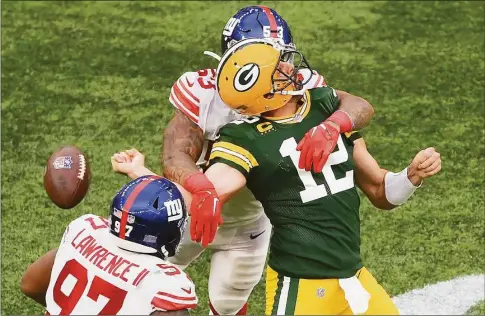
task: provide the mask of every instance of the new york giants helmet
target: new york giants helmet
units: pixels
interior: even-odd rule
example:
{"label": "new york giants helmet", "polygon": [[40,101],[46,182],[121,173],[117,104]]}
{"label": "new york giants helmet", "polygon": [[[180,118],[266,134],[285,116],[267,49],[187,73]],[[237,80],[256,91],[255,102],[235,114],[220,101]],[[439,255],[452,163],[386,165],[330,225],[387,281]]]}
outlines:
{"label": "new york giants helmet", "polygon": [[135,252],[152,254],[163,259],[174,256],[183,235],[187,221],[187,212],[183,197],[175,184],[164,178],[157,176],[143,176],[132,181],[123,186],[113,199],[111,207],[109,220],[110,226],[110,232],[116,245],[122,249]]}
{"label": "new york giants helmet", "polygon": [[236,43],[244,39],[255,38],[261,39],[264,38],[278,38],[282,45],[286,45],[293,49],[295,48],[290,29],[286,21],[274,10],[265,6],[249,6],[239,10],[236,14],[229,19],[223,30],[221,38],[221,48],[223,53]]}

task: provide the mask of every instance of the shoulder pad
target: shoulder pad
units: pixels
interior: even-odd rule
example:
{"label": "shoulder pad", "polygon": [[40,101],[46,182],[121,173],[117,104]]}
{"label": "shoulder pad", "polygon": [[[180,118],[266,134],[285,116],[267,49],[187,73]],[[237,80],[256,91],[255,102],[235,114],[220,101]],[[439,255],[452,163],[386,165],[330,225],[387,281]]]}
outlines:
{"label": "shoulder pad", "polygon": [[74,238],[81,230],[86,229],[91,230],[95,230],[108,227],[108,223],[107,220],[97,215],[90,214],[86,214],[81,216],[69,223],[65,230],[65,231],[61,240],[61,244],[73,240]]}
{"label": "shoulder pad", "polygon": [[[324,77],[314,70],[313,71],[313,72],[310,80],[305,84],[304,89],[311,89],[319,87],[326,86],[326,83]],[[303,69],[298,72],[303,76],[303,82],[305,82],[309,78],[311,74],[309,69]]]}
{"label": "shoulder pad", "polygon": [[313,101],[321,99],[325,99],[329,97],[330,96],[333,98],[338,98],[338,97],[335,90],[331,87],[326,86],[324,87],[320,87],[313,89],[310,90],[310,92],[312,100]]}
{"label": "shoulder pad", "polygon": [[199,109],[201,105],[211,101],[216,91],[215,86],[215,69],[204,69],[196,72],[186,72],[175,82],[171,89],[169,100],[171,104],[181,111],[195,123],[198,124],[199,120]]}

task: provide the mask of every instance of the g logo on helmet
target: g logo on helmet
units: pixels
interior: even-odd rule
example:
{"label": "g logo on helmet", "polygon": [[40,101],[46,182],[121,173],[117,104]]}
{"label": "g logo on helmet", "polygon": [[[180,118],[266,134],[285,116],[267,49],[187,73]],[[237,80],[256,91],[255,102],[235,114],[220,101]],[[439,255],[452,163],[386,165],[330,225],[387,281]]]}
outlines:
{"label": "g logo on helmet", "polygon": [[258,65],[254,63],[249,63],[240,68],[236,74],[234,78],[234,87],[237,91],[242,92],[246,91],[253,87],[259,78],[260,70]]}

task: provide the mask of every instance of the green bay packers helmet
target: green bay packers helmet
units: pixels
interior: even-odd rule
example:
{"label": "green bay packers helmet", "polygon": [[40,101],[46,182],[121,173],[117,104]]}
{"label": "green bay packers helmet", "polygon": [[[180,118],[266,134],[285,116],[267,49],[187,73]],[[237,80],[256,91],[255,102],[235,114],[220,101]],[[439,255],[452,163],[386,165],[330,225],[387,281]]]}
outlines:
{"label": "green bay packers helmet", "polygon": [[294,95],[300,95],[304,93],[303,87],[310,78],[303,83],[299,71],[304,68],[308,68],[312,72],[304,56],[297,50],[283,46],[273,39],[247,39],[239,42],[228,50],[221,58],[217,70],[217,90],[223,102],[235,111],[245,115],[258,115],[262,113],[280,108],[286,104]]}

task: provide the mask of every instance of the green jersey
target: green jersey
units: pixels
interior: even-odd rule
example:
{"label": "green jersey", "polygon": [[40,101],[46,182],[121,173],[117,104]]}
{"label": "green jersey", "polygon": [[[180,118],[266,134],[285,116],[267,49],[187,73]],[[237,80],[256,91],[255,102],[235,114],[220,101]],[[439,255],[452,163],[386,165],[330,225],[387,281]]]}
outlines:
{"label": "green jersey", "polygon": [[308,90],[303,98],[303,102],[294,116],[278,118],[251,117],[229,123],[220,130],[220,137],[213,146],[210,157],[210,164],[223,163],[235,168],[246,176],[247,186],[262,205],[273,226],[270,249],[269,264],[274,270],[286,276],[311,279],[322,278],[344,278],[353,276],[362,266],[360,254],[360,225],[359,212],[360,200],[354,182],[353,140],[360,137],[359,133],[343,134],[339,136],[336,148],[329,158],[321,173],[308,172],[298,168],[300,152],[296,150],[297,144],[310,129],[325,120],[337,109],[339,101],[334,89],[327,87]]}

